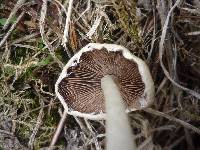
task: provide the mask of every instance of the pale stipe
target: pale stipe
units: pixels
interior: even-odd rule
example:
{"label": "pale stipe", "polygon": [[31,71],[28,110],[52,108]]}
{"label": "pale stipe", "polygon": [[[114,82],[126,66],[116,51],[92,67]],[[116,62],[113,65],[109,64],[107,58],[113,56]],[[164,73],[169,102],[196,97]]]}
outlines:
{"label": "pale stipe", "polygon": [[106,149],[109,150],[136,150],[136,147],[131,129],[131,128],[127,114],[125,112],[125,106],[119,90],[113,79],[111,75],[105,75],[101,80],[101,88],[102,88],[105,100],[106,108]]}

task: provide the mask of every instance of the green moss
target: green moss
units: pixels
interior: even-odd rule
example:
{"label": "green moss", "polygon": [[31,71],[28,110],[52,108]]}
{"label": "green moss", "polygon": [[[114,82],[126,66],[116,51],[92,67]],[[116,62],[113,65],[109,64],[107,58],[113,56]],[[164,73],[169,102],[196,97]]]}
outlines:
{"label": "green moss", "polygon": [[10,59],[12,64],[16,64],[16,65],[20,64],[20,62],[24,60],[27,56],[28,54],[26,53],[30,53],[31,50],[30,49],[22,48],[17,48],[19,47],[16,48],[11,50],[11,52]]}
{"label": "green moss", "polygon": [[51,63],[54,61],[51,55],[48,55],[48,56],[42,59],[36,66],[38,67],[50,64]]}
{"label": "green moss", "polygon": [[181,111],[184,115],[185,116],[191,119],[196,121],[200,121],[200,117],[199,114],[196,114],[186,110],[182,111]]}
{"label": "green moss", "polygon": [[51,114],[46,114],[44,118],[45,120],[44,124],[45,123],[48,127],[49,126],[55,125],[59,122],[60,118],[59,114],[56,112],[59,110],[55,109],[52,109],[50,113]]}
{"label": "green moss", "polygon": [[[4,26],[6,22],[7,18],[0,18],[0,26]],[[11,17],[10,23],[12,23],[16,22],[16,19],[18,18],[14,17],[12,19]]]}
{"label": "green moss", "polygon": [[60,62],[67,63],[69,59],[68,55],[66,51],[62,49],[63,50],[60,49],[58,49],[55,51],[56,57],[60,60],[62,61]]}
{"label": "green moss", "polygon": [[58,111],[54,109],[53,111],[52,109],[50,114],[45,113],[43,119],[43,125],[41,126],[45,127],[44,129],[40,131],[38,135],[41,135],[39,136],[38,136],[34,144],[35,149],[38,149],[45,146],[48,146],[52,138],[60,118],[58,113],[55,113]]}
{"label": "green moss", "polygon": [[51,55],[48,55],[48,56],[44,58],[39,62],[36,64],[29,66],[24,73],[23,73],[18,81],[19,83],[24,81],[28,79],[33,79],[33,80],[37,79],[33,74],[33,72],[34,70],[43,66],[48,65],[53,62],[54,62],[53,57],[52,59]]}
{"label": "green moss", "polygon": [[13,30],[11,36],[10,35],[11,41],[15,41],[14,40],[23,36],[23,32],[18,30],[17,28]]}
{"label": "green moss", "polygon": [[18,124],[17,129],[18,129],[16,133],[17,133],[18,137],[20,137],[21,142],[23,139],[24,142],[28,142],[28,140],[31,134],[31,131],[29,127],[24,124],[22,124],[16,123]]}
{"label": "green moss", "polygon": [[127,32],[133,41],[137,44],[137,43],[141,43],[142,40],[140,36],[139,38],[139,30],[138,21],[136,17],[136,2],[134,1],[129,1],[131,2],[131,6],[130,7],[123,1],[116,0],[114,3],[114,7],[118,16],[119,20],[119,27],[123,28],[125,32]]}
{"label": "green moss", "polygon": [[40,49],[44,48],[45,46],[44,42],[43,41],[41,37],[40,40],[39,38],[37,45],[38,43],[37,47]]}
{"label": "green moss", "polygon": [[5,66],[3,69],[4,75],[5,77],[9,77],[13,75],[14,75],[16,70],[11,66]]}

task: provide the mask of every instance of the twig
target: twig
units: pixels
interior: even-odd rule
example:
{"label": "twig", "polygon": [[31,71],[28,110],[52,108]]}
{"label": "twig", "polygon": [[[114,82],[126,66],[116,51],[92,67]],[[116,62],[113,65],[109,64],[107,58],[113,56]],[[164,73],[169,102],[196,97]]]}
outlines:
{"label": "twig", "polygon": [[79,118],[75,116],[73,116],[76,121],[81,129],[82,131],[86,131],[86,128],[84,124],[83,123],[82,118]]}
{"label": "twig", "polygon": [[155,6],[154,1],[152,1],[153,9],[153,25],[154,23],[153,30],[153,36],[151,40],[151,48],[148,54],[147,62],[148,61],[150,61],[152,54],[154,46],[154,42],[156,41],[156,19]]}
{"label": "twig", "polygon": [[200,13],[199,9],[195,9],[185,8],[180,8],[182,9],[189,12],[190,13],[192,13],[196,15],[200,15]]}
{"label": "twig", "polygon": [[86,12],[90,10],[91,4],[90,5],[91,1],[92,0],[88,0],[87,3],[87,7],[79,16],[74,22],[76,23],[81,17],[82,19],[82,17]]}
{"label": "twig", "polygon": [[[186,138],[183,136],[182,136],[177,139],[171,144],[166,146],[167,149],[172,149],[176,146],[182,141]],[[165,149],[165,148],[164,147],[164,149]]]}
{"label": "twig", "polygon": [[10,21],[12,18],[16,13],[20,7],[20,6],[24,4],[26,0],[18,0],[17,3],[12,10],[10,14],[3,27],[3,30],[6,30],[10,22]]}
{"label": "twig", "polygon": [[63,38],[63,43],[61,44],[66,45],[66,43],[68,40],[68,35],[69,29],[70,21],[72,10],[73,0],[69,0],[69,3],[67,15],[65,26]]}
{"label": "twig", "polygon": [[70,21],[72,10],[72,8],[73,0],[72,0],[69,2],[68,13],[66,10],[64,5],[61,5],[63,4],[58,1],[59,0],[54,0],[55,2],[59,4],[64,11],[64,12],[66,15],[67,16],[65,25],[64,30],[64,35],[62,37],[62,44],[66,51],[69,58],[71,57],[71,52],[70,54],[69,50],[67,50],[66,42],[68,41],[68,35],[69,31]]}
{"label": "twig", "polygon": [[98,27],[101,22],[101,20],[102,16],[97,16],[94,22],[94,23],[87,34],[86,33],[87,38],[88,36],[90,40],[96,31]]}
{"label": "twig", "polygon": [[40,128],[42,124],[42,120],[44,116],[44,108],[43,110],[44,104],[44,99],[42,95],[41,95],[39,90],[37,86],[34,87],[34,88],[36,92],[39,97],[40,101],[40,106],[42,106],[40,110],[39,115],[38,115],[36,124],[29,139],[28,145],[30,149],[33,149],[34,143],[35,138],[37,133],[38,133],[39,129]]}
{"label": "twig", "polygon": [[33,33],[29,35],[24,36],[15,40],[10,44],[8,45],[12,45],[20,43],[26,41],[30,39],[32,39],[39,35],[41,33],[37,32],[34,32],[36,33]]}
{"label": "twig", "polygon": [[43,2],[41,10],[41,15],[39,23],[40,27],[40,33],[44,42],[44,43],[48,48],[49,51],[51,55],[54,59],[59,65],[61,68],[64,66],[62,62],[57,58],[53,52],[53,47],[48,41],[46,36],[44,32],[45,19],[47,10],[47,0],[43,0]]}
{"label": "twig", "polygon": [[93,138],[92,139],[95,145],[96,150],[101,150],[101,148],[98,142],[97,137],[91,126],[89,121],[86,119],[84,119],[85,122],[87,127],[91,133]]}
{"label": "twig", "polygon": [[14,46],[24,48],[35,50],[39,50],[39,48],[29,45],[17,44],[13,44]]}
{"label": "twig", "polygon": [[195,149],[194,143],[192,139],[193,139],[191,133],[185,128],[184,127],[185,136],[188,147],[188,149],[192,150],[196,150]]}
{"label": "twig", "polygon": [[[20,118],[24,117],[30,114],[30,113],[40,110],[41,108],[46,108],[46,107],[49,107],[50,105],[52,105],[52,104],[48,104],[48,105],[41,106],[31,110],[31,111],[27,111],[17,116],[19,120]],[[0,118],[0,122],[5,122],[5,121],[12,121],[13,119],[12,117],[8,118],[4,121],[5,120]],[[58,103],[53,103],[53,104],[58,104]],[[11,116],[12,114],[10,116]],[[15,118],[16,119],[16,118]],[[15,121],[16,121],[16,120]]]}
{"label": "twig", "polygon": [[195,31],[187,33],[187,35],[190,35],[195,36],[200,35],[200,31]]}
{"label": "twig", "polygon": [[60,134],[61,130],[62,130],[66,119],[67,113],[67,112],[65,109],[62,115],[62,118],[61,118],[55,133],[52,140],[50,145],[49,150],[53,149],[54,145],[56,144],[58,137]]}
{"label": "twig", "polygon": [[162,32],[161,39],[159,45],[159,55],[160,63],[165,75],[166,75],[166,76],[173,84],[189,93],[199,99],[200,99],[200,94],[196,92],[185,87],[184,87],[176,82],[172,79],[169,73],[166,69],[163,63],[162,59],[164,51],[164,43],[167,31],[167,29],[170,17],[173,11],[181,1],[182,0],[177,0],[176,2],[170,10],[164,23],[163,29]]}
{"label": "twig", "polygon": [[137,150],[146,150],[144,149],[153,150],[154,148],[153,141],[151,136],[149,137],[143,142],[138,146]]}
{"label": "twig", "polygon": [[151,108],[147,108],[143,109],[144,111],[152,114],[166,118],[179,124],[185,127],[186,128],[190,129],[199,134],[200,134],[200,129],[199,129],[196,127],[184,121],[177,118],[171,116],[162,112],[155,110]]}
{"label": "twig", "polygon": [[28,145],[30,149],[33,149],[34,142],[36,135],[37,134],[40,127],[42,123],[42,119],[44,115],[44,111],[42,107],[37,118],[37,122],[34,129],[33,130],[31,135],[29,139]]}
{"label": "twig", "polygon": [[9,36],[15,28],[17,24],[23,16],[25,12],[22,12],[18,17],[16,21],[17,22],[14,22],[10,29],[9,28],[9,32],[8,30],[7,32],[3,38],[0,42],[0,47],[2,47],[2,46],[5,42]]}

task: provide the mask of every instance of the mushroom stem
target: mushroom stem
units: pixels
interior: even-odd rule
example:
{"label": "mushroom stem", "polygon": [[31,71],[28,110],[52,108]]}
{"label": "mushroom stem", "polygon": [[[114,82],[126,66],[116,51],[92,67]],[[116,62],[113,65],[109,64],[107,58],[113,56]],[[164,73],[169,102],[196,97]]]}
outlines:
{"label": "mushroom stem", "polygon": [[134,141],[133,136],[131,129],[131,128],[127,114],[125,112],[125,107],[123,103],[123,99],[122,98],[119,90],[113,79],[110,75],[105,75],[101,80],[101,87],[103,91],[105,100],[106,110],[106,135],[107,139],[106,146],[107,150],[120,150],[124,149],[129,150],[136,150],[136,145]]}

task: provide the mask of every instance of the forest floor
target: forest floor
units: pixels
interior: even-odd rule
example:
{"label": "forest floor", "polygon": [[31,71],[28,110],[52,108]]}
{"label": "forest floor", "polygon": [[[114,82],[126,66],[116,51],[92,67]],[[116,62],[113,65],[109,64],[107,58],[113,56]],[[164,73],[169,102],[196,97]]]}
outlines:
{"label": "forest floor", "polygon": [[[138,149],[172,150],[200,150],[200,31],[200,0],[171,0],[167,1],[159,0],[118,0],[54,0],[50,1],[44,0],[0,0],[0,149],[10,149],[14,150],[21,149],[46,149],[50,144],[63,112],[63,108],[54,91],[54,85],[63,67],[72,56],[87,44],[92,42],[99,43],[112,43],[122,45],[127,48],[135,55],[144,60],[148,65],[154,80],[156,93],[154,102],[151,108],[133,112],[129,114]],[[59,137],[58,141],[55,145],[56,149],[105,149],[105,121],[88,121],[68,115],[62,132]]]}

